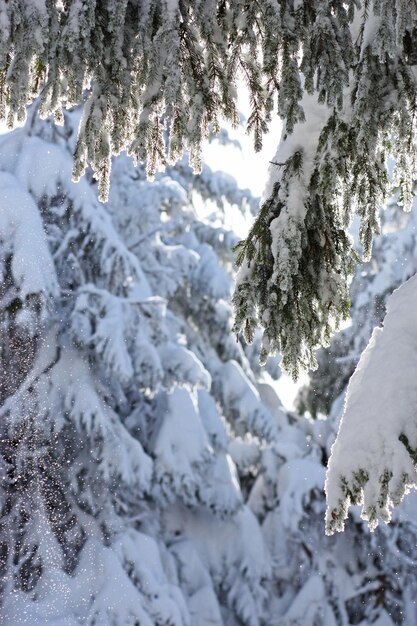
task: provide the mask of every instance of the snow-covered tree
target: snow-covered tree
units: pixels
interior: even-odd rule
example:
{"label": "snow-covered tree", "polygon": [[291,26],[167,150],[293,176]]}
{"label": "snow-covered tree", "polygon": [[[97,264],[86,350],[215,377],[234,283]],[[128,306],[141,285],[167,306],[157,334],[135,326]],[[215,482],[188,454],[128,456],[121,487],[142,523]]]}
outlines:
{"label": "snow-covered tree", "polygon": [[[415,530],[411,513],[375,535],[366,534],[358,519],[343,536],[323,536],[323,481],[332,430],[331,422],[313,422],[284,411],[266,373],[261,375],[255,345],[242,347],[231,331],[231,249],[238,238],[222,223],[230,208],[253,211],[255,203],[249,192],[239,189],[231,178],[206,168],[196,177],[184,160],[149,184],[143,168],[135,168],[125,155],[114,160],[109,204],[98,204],[92,174],[76,185],[69,180],[79,112],[73,112],[63,128],[31,116],[25,127],[0,138],[1,258],[1,401],[0,586],[2,624],[43,625],[248,626],[295,626],[367,624],[379,619],[388,624],[415,623]],[[267,362],[268,375],[278,375],[276,360]]]}
{"label": "snow-covered tree", "polygon": [[236,331],[243,331],[250,342],[256,326],[264,327],[262,358],[279,350],[283,353],[283,366],[295,376],[299,366],[315,366],[314,348],[327,341],[340,319],[349,315],[347,282],[357,260],[347,230],[354,207],[361,219],[361,236],[365,256],[369,255],[373,233],[378,231],[378,209],[387,191],[386,154],[394,154],[405,206],[410,204],[414,177],[417,7],[407,0],[264,0],[249,3],[243,0],[150,0],[146,2],[109,0],[73,2],[24,0],[2,4],[0,26],[0,114],[12,125],[16,116],[24,119],[26,103],[40,93],[42,114],[54,113],[62,122],[62,108],[86,100],[75,149],[74,177],[78,180],[89,163],[98,177],[100,197],[107,198],[111,155],[125,149],[140,161],[146,160],[148,174],[154,174],[159,163],[175,161],[188,149],[194,169],[200,168],[201,144],[210,129],[217,131],[221,117],[238,123],[236,81],[240,75],[246,82],[252,106],[247,128],[254,130],[255,146],[259,148],[276,100],[285,127],[260,212],[246,240],[238,246],[238,261],[242,267],[235,296]]}
{"label": "snow-covered tree", "polygon": [[[231,310],[223,298],[230,292],[230,279],[224,269],[231,265],[230,249],[236,238],[218,223],[197,220],[191,199],[194,194],[218,204],[252,205],[253,199],[226,177],[206,170],[196,179],[184,163],[150,185],[125,157],[115,163],[111,201],[104,211],[86,181],[79,187],[68,182],[73,123],[62,132],[49,123],[38,125],[33,117],[26,128],[2,139],[2,181],[4,212],[2,251],[5,289],[2,302],[4,389],[2,399],[2,461],[8,477],[2,492],[2,614],[10,625],[26,616],[34,625],[72,619],[72,623],[201,623],[232,623],[236,614],[244,624],[257,624],[266,613],[267,590],[260,587],[271,572],[258,521],[244,504],[233,462],[227,454],[229,445],[242,469],[242,481],[249,487],[246,472],[258,457],[261,443],[278,435],[278,422],[270,409],[262,402],[246,357],[230,332]],[[47,304],[32,311],[32,300]]]}
{"label": "snow-covered tree", "polygon": [[[233,246],[238,238],[222,225],[223,210],[253,211],[255,201],[249,192],[239,189],[231,177],[205,169],[196,177],[184,161],[149,184],[143,168],[135,168],[125,155],[114,164],[111,196],[107,206],[99,204],[91,175],[76,184],[71,182],[72,155],[79,113],[71,113],[63,127],[39,121],[34,110],[26,126],[0,138],[1,237],[0,241],[1,295],[1,394],[0,589],[2,624],[125,624],[188,626],[228,623],[256,626],[264,622],[270,564],[259,524],[245,501],[228,445],[251,432],[255,442],[270,440],[278,434],[277,420],[261,400],[247,356],[231,331],[230,290]],[[198,218],[198,207],[208,212],[208,218]]]}
{"label": "snow-covered tree", "polygon": [[[303,117],[294,125],[285,124],[282,139],[270,168],[270,177],[259,213],[246,239],[237,246],[239,271],[234,299],[236,311],[235,332],[242,331],[250,342],[256,327],[264,328],[261,359],[279,350],[283,353],[282,366],[297,378],[299,366],[314,369],[317,365],[314,349],[328,342],[341,320],[349,314],[349,282],[360,255],[369,260],[373,235],[380,231],[379,208],[395,188],[399,188],[399,199],[404,209],[411,209],[416,175],[416,137],[415,106],[417,93],[415,44],[417,19],[416,6],[404,1],[370,0],[352,7],[349,25],[344,29],[334,4],[330,20],[320,10],[309,23],[312,47],[301,45],[299,52]],[[341,528],[348,503],[364,501],[364,513],[373,527],[378,516],[389,520],[389,506],[398,503],[409,486],[416,485],[417,434],[415,415],[417,362],[416,358],[417,334],[414,312],[417,301],[416,278],[411,278],[390,300],[382,329],[376,329],[350,383],[345,412],[331,460],[327,490],[329,501],[328,529]],[[359,255],[348,232],[355,209],[359,220]],[[313,73],[303,64],[314,52],[320,59]],[[326,57],[323,41],[333,41],[333,52]],[[388,175],[388,161],[392,158],[395,164],[392,181]]]}
{"label": "snow-covered tree", "polygon": [[269,610],[269,623],[281,626],[335,626],[382,624],[389,626],[414,624],[417,616],[414,599],[416,555],[415,541],[417,536],[416,515],[416,499],[411,500],[394,515],[392,523],[370,533],[356,510],[344,534],[325,536],[323,520],[325,507],[323,484],[326,464],[334,434],[334,419],[312,421],[292,415],[288,426],[281,431],[279,440],[263,447],[257,475],[248,503],[261,521],[267,547],[272,559],[272,579]]}

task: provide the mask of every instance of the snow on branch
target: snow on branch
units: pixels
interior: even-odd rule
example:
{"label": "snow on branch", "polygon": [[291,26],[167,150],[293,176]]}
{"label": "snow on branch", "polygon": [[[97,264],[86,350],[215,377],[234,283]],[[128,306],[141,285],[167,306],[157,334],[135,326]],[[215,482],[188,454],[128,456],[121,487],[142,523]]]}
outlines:
{"label": "snow on branch", "polygon": [[329,462],[326,484],[327,503],[326,530],[328,534],[343,530],[350,505],[362,504],[362,517],[368,521],[371,530],[377,526],[379,518],[387,522],[391,519],[390,509],[399,504],[409,488],[417,485],[417,422],[416,418],[417,390],[417,274],[392,294],[388,301],[387,312],[382,328],[375,328],[369,343],[361,358],[349,384],[343,416],[336,441],[333,446]]}

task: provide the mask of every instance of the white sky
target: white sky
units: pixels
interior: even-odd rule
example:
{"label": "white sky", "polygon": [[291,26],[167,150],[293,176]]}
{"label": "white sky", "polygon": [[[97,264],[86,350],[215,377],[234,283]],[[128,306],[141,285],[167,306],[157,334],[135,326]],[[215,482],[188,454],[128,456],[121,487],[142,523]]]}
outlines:
{"label": "white sky", "polygon": [[275,115],[270,126],[270,132],[264,137],[262,150],[256,154],[253,147],[253,137],[247,134],[241,129],[235,130],[226,124],[222,125],[229,131],[231,139],[238,139],[241,145],[241,150],[234,148],[227,149],[215,142],[206,145],[203,152],[205,162],[214,170],[222,170],[233,176],[242,188],[250,188],[254,195],[261,196],[267,179],[269,164],[276,152],[281,133],[281,120]]}

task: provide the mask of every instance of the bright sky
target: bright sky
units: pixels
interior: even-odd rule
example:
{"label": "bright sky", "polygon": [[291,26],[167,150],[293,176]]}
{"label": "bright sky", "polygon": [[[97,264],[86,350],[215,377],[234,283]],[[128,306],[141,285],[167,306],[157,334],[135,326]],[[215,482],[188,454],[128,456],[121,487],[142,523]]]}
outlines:
{"label": "bright sky", "polygon": [[274,157],[281,133],[281,120],[275,115],[270,127],[270,132],[264,137],[262,150],[256,154],[253,147],[253,137],[248,135],[240,129],[234,130],[230,126],[224,125],[232,139],[238,139],[241,145],[241,149],[233,148],[229,150],[215,142],[206,145],[204,149],[204,161],[214,170],[222,170],[233,176],[242,188],[250,188],[254,195],[261,196],[267,179],[269,163]]}

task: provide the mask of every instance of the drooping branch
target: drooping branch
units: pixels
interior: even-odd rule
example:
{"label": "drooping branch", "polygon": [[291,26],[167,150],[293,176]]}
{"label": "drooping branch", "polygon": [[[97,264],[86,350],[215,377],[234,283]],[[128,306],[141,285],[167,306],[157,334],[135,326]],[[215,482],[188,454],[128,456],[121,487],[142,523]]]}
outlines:
{"label": "drooping branch", "polygon": [[[296,378],[299,367],[316,368],[315,349],[323,344],[349,310],[349,282],[357,257],[347,232],[355,211],[360,219],[359,237],[364,259],[369,258],[373,236],[379,232],[379,209],[390,191],[386,165],[388,156],[393,156],[396,162],[394,184],[401,188],[404,208],[410,208],[416,167],[416,108],[417,86],[415,67],[410,64],[409,39],[417,22],[417,10],[405,2],[382,1],[365,4],[365,10],[359,9],[350,31],[343,28],[336,12],[328,21],[323,13],[317,12],[300,67],[304,74],[304,95],[300,103],[305,119],[297,122],[291,134],[285,128],[282,140],[271,166],[270,180],[263,205],[247,238],[238,247],[239,274],[234,299],[236,315],[235,332],[243,331],[249,341],[257,325],[263,327],[263,357],[280,350],[283,355],[283,367]],[[335,47],[333,54],[328,57],[324,47],[327,40],[332,40]],[[314,56],[318,64],[316,73],[310,74]]]}

